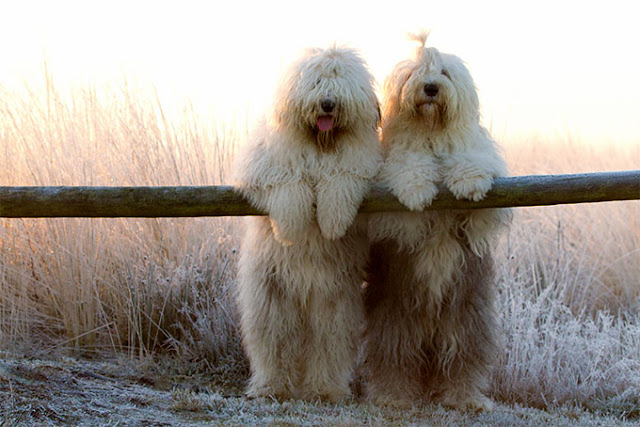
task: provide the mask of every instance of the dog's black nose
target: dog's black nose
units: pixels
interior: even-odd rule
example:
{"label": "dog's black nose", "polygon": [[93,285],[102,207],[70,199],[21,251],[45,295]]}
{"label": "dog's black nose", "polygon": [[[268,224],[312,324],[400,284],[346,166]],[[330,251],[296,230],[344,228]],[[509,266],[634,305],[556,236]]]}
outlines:
{"label": "dog's black nose", "polygon": [[323,111],[327,113],[331,113],[335,108],[336,104],[334,100],[330,97],[326,97],[321,100],[321,107]]}
{"label": "dog's black nose", "polygon": [[437,84],[431,83],[427,83],[429,84],[425,84],[424,89],[425,94],[430,97],[435,97],[438,93],[439,89]]}

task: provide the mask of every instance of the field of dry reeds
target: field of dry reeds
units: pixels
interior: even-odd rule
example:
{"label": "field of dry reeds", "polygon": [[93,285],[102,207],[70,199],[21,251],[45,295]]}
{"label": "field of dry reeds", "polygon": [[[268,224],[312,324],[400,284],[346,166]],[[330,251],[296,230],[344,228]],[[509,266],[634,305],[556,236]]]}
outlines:
{"label": "field of dry reeds", "polygon": [[[233,288],[242,218],[94,219],[48,219],[0,219],[0,350],[5,357],[54,358],[70,356],[94,360],[117,356],[145,366],[169,356],[175,364],[215,375],[235,390],[241,390],[248,373],[238,334]],[[504,335],[504,349],[492,383],[491,395],[499,402],[541,408],[571,405],[624,419],[640,417],[640,201],[516,209],[512,226],[498,243],[498,312]],[[186,104],[177,114],[166,112],[153,89],[134,87],[126,83],[58,90],[49,74],[42,85],[16,90],[0,89],[0,186],[48,185],[143,186],[168,185],[211,185],[225,183],[236,147],[247,136],[245,124],[224,126]],[[592,145],[567,137],[552,141],[533,137],[501,142],[513,175],[568,173],[639,169],[640,145]]]}

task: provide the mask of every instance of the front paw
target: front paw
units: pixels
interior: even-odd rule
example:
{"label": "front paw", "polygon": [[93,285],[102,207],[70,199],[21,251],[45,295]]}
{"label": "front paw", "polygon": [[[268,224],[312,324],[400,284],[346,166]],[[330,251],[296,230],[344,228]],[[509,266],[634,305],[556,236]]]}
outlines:
{"label": "front paw", "polygon": [[276,240],[287,246],[301,239],[306,234],[313,223],[313,192],[309,186],[298,183],[278,186],[272,188],[268,195],[268,210],[272,229]]}
{"label": "front paw", "polygon": [[354,221],[357,213],[357,207],[350,207],[346,206],[339,209],[335,209],[331,212],[320,209],[318,210],[317,219],[319,227],[324,238],[330,240],[334,240],[343,237]]}
{"label": "front paw", "polygon": [[493,178],[487,174],[476,174],[478,175],[466,176],[455,176],[450,178],[445,181],[445,184],[457,199],[466,199],[474,201],[479,201],[483,199],[491,188],[493,183]]}
{"label": "front paw", "polygon": [[412,211],[421,211],[426,207],[430,206],[437,194],[438,189],[435,183],[431,181],[426,181],[419,186],[412,186],[405,188],[401,188],[394,192],[400,202]]}
{"label": "front paw", "polygon": [[347,175],[336,177],[330,177],[318,183],[316,187],[317,191],[317,203],[316,214],[317,222],[323,237],[330,240],[334,240],[343,237],[354,221],[363,198],[368,191],[369,187],[368,180]]}

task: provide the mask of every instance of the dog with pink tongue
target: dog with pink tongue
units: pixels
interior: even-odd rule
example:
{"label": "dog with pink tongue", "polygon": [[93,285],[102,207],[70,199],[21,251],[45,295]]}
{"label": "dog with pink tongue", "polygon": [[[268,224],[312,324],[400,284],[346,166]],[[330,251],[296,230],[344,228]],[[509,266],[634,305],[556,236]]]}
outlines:
{"label": "dog with pink tongue", "polygon": [[251,378],[246,392],[250,397],[269,396],[279,399],[300,398],[309,400],[322,399],[338,401],[348,396],[355,366],[359,340],[364,324],[364,311],[361,290],[368,256],[367,219],[356,214],[383,160],[377,133],[380,117],[377,98],[373,88],[373,79],[364,62],[353,49],[335,47],[328,49],[310,49],[290,67],[281,80],[272,109],[254,131],[236,166],[236,185],[251,204],[269,215],[249,218],[242,244],[237,283],[237,299],[240,312],[243,343],[251,365]]}

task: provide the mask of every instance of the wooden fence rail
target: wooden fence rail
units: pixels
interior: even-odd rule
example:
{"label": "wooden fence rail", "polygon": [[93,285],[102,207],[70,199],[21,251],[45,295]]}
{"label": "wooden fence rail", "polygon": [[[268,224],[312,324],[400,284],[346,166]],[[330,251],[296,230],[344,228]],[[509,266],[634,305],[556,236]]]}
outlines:
{"label": "wooden fence rail", "polygon": [[[128,187],[58,187],[0,187],[0,217],[16,218],[59,217],[179,217],[259,215],[264,214],[251,206],[233,187],[225,186]],[[541,175],[498,178],[484,200],[477,202],[456,199],[449,191],[442,187],[436,199],[428,209],[471,209],[533,206],[640,199],[640,170],[628,171],[563,175]],[[394,196],[374,185],[372,192],[361,206],[361,212],[406,211],[406,209]]]}

